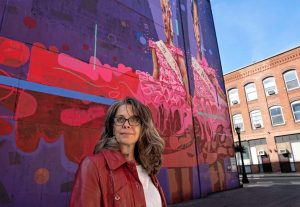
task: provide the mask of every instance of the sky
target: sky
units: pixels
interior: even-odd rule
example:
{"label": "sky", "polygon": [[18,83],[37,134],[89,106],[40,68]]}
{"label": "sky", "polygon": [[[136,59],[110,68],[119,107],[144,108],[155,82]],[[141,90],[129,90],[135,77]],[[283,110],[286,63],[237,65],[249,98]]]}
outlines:
{"label": "sky", "polygon": [[225,74],[241,68],[293,48],[300,46],[300,0],[210,0],[212,9],[221,60],[223,72]]}

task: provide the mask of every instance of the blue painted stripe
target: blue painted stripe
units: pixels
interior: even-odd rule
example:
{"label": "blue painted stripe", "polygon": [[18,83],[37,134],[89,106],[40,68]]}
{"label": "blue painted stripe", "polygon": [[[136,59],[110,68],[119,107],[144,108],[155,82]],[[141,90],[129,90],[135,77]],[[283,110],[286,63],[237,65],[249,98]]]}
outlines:
{"label": "blue painted stripe", "polygon": [[19,79],[7,77],[8,76],[1,76],[0,74],[0,83],[6,85],[16,87],[18,87]]}
{"label": "blue painted stripe", "polygon": [[82,100],[86,100],[107,105],[110,105],[116,101],[116,100],[89,94],[79,92],[61,88],[52,86],[49,86],[37,83],[27,81],[0,75],[0,84],[2,84],[23,89],[39,92],[55,95],[63,97],[72,98]]}

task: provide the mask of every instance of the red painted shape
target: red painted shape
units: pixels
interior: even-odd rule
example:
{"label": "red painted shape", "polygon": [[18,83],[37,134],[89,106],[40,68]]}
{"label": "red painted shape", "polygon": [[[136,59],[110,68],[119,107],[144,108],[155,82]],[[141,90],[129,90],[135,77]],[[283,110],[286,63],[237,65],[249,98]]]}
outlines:
{"label": "red painted shape", "polygon": [[63,53],[54,53],[42,48],[40,43],[36,43],[32,48],[31,58],[28,75],[27,77],[29,81],[37,82],[43,84],[68,89],[81,92],[105,97],[109,98],[120,99],[129,96],[136,96],[139,83],[138,75],[129,67],[124,66],[123,64],[119,64],[117,68],[111,66],[107,64],[102,65],[99,60],[96,61],[96,65],[94,65],[94,60],[92,57],[89,63],[79,60]]}
{"label": "red painted shape", "polygon": [[12,127],[10,123],[6,121],[2,120],[0,120],[0,130],[1,128],[0,133],[0,135],[7,135],[11,133],[12,131]]}
{"label": "red painted shape", "polygon": [[36,112],[37,106],[37,102],[35,98],[30,94],[27,93],[23,91],[22,90],[19,94],[18,104],[16,108],[16,112],[15,116],[17,120],[21,118],[28,117],[32,115]]}
{"label": "red painted shape", "polygon": [[83,44],[82,48],[87,51],[87,50],[91,49],[89,47],[89,45],[85,44]]}
{"label": "red painted shape", "polygon": [[0,64],[7,66],[16,68],[21,66],[25,64],[28,61],[30,53],[29,49],[26,45],[26,44],[16,41],[5,38],[0,36]]}
{"label": "red painted shape", "polygon": [[23,20],[24,25],[28,28],[31,29],[35,28],[37,26],[37,22],[34,18],[29,16],[25,16]]}
{"label": "red painted shape", "polygon": [[[88,154],[92,153],[95,145],[99,138],[104,122],[105,116],[108,106],[89,102],[83,103],[81,100],[73,99],[42,93],[30,91],[23,91],[23,97],[18,99],[17,107],[27,112],[24,108],[28,107],[31,97],[36,101],[36,107],[35,112],[18,118],[16,122],[16,146],[21,150],[28,153],[34,152],[38,147],[41,139],[45,140],[48,143],[55,143],[59,138],[63,137],[66,156],[67,156],[69,160],[79,163],[82,158]],[[78,119],[82,122],[75,122],[79,120],[71,120],[73,119]],[[74,111],[80,111],[74,115]]]}
{"label": "red painted shape", "polygon": [[64,44],[63,43],[62,48],[64,51],[69,51],[70,49],[70,48],[68,44]]}
{"label": "red painted shape", "polygon": [[[57,47],[53,45],[49,46],[49,51],[56,53],[59,53],[59,51]],[[46,48],[45,47],[45,49],[46,49]]]}
{"label": "red painted shape", "polygon": [[83,110],[75,108],[66,109],[61,112],[61,119],[62,123],[63,123],[70,126],[80,126],[93,120],[97,118],[102,117],[105,115],[105,112],[103,108],[103,107],[98,106],[100,107],[92,107],[87,110]]}
{"label": "red painted shape", "polygon": [[118,60],[118,57],[115,56],[111,59],[115,62],[119,61]]}
{"label": "red painted shape", "polygon": [[[3,85],[0,84],[0,107],[3,108],[4,108],[10,112],[8,113],[12,115],[7,115],[7,116],[2,114],[2,116],[0,113],[0,117],[3,118],[11,118],[13,117],[13,113],[15,109],[16,95],[17,89],[13,87],[9,86]],[[2,75],[1,72],[0,75]],[[1,127],[0,130],[1,132]]]}

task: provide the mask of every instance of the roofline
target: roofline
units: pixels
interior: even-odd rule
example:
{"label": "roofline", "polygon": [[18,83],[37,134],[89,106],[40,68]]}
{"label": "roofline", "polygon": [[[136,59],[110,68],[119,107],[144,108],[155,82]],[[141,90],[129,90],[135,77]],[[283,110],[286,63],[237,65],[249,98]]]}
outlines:
{"label": "roofline", "polygon": [[292,48],[276,54],[263,59],[258,61],[242,67],[234,70],[230,72],[223,74],[223,76],[228,75],[231,73],[233,73],[240,70],[244,69],[248,67],[262,62],[272,58],[283,54],[291,51],[296,49],[300,49],[300,45],[297,46]]}

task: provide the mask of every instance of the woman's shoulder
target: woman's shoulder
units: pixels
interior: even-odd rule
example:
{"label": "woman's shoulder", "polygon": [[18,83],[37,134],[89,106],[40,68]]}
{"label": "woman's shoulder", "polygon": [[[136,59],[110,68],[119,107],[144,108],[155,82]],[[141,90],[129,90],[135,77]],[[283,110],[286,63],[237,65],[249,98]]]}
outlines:
{"label": "woman's shoulder", "polygon": [[148,43],[149,47],[152,48],[156,48],[156,42],[150,39],[149,38]]}
{"label": "woman's shoulder", "polygon": [[126,161],[124,157],[120,152],[119,150],[102,149],[102,150],[98,152],[99,153],[87,157],[86,159],[88,159],[95,163],[98,167],[103,167],[107,164],[109,168],[114,169],[119,166],[125,163]]}
{"label": "woman's shoulder", "polygon": [[175,46],[173,46],[173,49],[176,54],[180,56],[184,56],[183,53],[182,49],[179,48]]}
{"label": "woman's shoulder", "polygon": [[97,166],[101,165],[100,166],[100,167],[104,165],[105,165],[105,157],[103,153],[103,151],[100,151],[99,153],[91,155],[85,157],[82,162],[85,163],[83,162],[87,163],[90,162]]}

